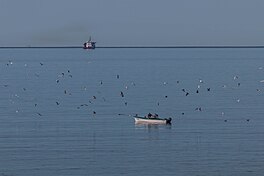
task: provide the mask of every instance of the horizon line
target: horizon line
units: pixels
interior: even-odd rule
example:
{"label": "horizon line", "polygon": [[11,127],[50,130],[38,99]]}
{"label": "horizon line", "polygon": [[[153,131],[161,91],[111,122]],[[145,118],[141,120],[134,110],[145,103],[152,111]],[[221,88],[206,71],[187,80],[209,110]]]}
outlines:
{"label": "horizon line", "polygon": [[[175,46],[96,46],[96,48],[151,48],[149,49],[154,48],[152,49],[159,48],[264,48],[264,45],[210,45],[177,45]],[[28,49],[33,48],[31,49],[38,48],[84,48],[81,46],[0,46],[0,49],[16,49],[23,48]]]}

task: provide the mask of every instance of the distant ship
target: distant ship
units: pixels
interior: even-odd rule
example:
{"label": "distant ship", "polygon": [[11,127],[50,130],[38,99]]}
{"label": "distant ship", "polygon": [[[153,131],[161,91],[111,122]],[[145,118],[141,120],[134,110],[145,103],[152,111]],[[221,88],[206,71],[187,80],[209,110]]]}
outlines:
{"label": "distant ship", "polygon": [[83,49],[95,49],[95,46],[96,42],[94,41],[92,41],[91,36],[88,41],[86,41],[83,45]]}

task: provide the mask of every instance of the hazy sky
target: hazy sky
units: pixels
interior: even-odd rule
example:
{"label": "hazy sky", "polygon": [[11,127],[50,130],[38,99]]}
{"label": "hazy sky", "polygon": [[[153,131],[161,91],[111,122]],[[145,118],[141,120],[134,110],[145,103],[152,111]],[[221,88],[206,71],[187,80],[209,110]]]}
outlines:
{"label": "hazy sky", "polygon": [[264,0],[0,0],[0,46],[29,46],[80,45],[91,36],[97,41],[97,46],[124,45],[264,45]]}

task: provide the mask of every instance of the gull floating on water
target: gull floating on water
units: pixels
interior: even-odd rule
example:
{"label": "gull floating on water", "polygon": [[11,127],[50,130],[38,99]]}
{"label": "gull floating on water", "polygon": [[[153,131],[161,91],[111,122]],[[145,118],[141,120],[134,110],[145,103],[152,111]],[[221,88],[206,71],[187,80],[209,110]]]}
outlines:
{"label": "gull floating on water", "polygon": [[42,114],[38,112],[36,113],[40,116],[42,116]]}

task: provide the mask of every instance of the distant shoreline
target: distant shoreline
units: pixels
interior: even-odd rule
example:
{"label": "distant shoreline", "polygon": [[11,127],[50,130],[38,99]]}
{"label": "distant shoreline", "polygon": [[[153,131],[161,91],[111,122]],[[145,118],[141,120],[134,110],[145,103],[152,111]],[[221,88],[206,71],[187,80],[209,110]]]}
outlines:
{"label": "distant shoreline", "polygon": [[[203,48],[264,48],[264,44],[263,46],[259,46],[258,45],[254,46],[97,46],[96,48],[107,48],[111,49],[120,48],[120,49],[125,48],[144,48],[148,49],[147,48],[151,49],[151,48],[155,49],[162,48],[166,49],[166,48],[170,49],[185,48],[198,48],[196,49]],[[67,48],[77,48],[81,49],[84,47],[80,46],[3,46],[1,47],[0,45],[0,49],[39,49],[44,48],[42,49],[49,48],[56,48],[60,49]]]}

